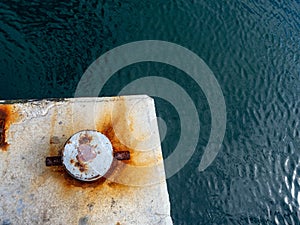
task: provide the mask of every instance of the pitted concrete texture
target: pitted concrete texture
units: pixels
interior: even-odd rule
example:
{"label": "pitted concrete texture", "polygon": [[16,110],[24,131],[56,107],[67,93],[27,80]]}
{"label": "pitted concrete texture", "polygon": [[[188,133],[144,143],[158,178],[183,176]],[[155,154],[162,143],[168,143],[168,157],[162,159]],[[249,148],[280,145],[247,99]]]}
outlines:
{"label": "pitted concrete texture", "polygon": [[[0,224],[106,224],[119,225],[136,224],[172,224],[170,213],[170,208],[157,123],[153,99],[146,96],[125,96],[123,97],[101,98],[81,98],[54,100],[31,101],[0,104],[0,173],[1,177],[0,192]],[[110,171],[105,177],[93,182],[84,182],[78,181],[71,177],[62,166],[45,167],[45,159],[49,156],[59,156],[64,145],[73,134],[82,130],[96,130],[107,136],[112,144],[114,152],[126,150],[130,152],[130,159],[122,161],[115,160]]]}

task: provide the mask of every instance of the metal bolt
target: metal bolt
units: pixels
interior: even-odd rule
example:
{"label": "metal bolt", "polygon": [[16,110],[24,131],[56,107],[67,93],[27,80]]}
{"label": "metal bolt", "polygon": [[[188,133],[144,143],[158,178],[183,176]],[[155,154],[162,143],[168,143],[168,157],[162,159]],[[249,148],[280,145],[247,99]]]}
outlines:
{"label": "metal bolt", "polygon": [[110,168],[113,160],[113,149],[111,143],[107,137],[99,132],[95,131],[85,130],[87,131],[82,131],[75,134],[68,140],[64,147],[62,159],[62,162],[68,173],[78,180],[87,181],[91,181],[96,180],[104,176]]}
{"label": "metal bolt", "polygon": [[126,151],[113,152],[113,148],[111,142],[106,136],[99,132],[92,130],[85,130],[77,133],[72,136],[66,143],[62,152],[62,156],[54,156],[46,158],[46,166],[64,166],[68,173],[75,178],[82,181],[93,181],[98,179],[104,176],[108,171],[112,165],[113,159],[120,160],[130,160],[130,152],[125,150]]}

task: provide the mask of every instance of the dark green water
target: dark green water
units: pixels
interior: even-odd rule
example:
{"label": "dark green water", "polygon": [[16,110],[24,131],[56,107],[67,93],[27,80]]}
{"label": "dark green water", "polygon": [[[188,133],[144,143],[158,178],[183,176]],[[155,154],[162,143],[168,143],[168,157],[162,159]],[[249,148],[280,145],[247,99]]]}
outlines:
{"label": "dark green water", "polygon": [[[212,70],[222,89],[226,104],[227,114],[226,134],[220,152],[212,164],[203,172],[199,172],[197,168],[209,136],[211,117],[207,101],[200,87],[180,70],[164,64],[147,62],[133,65],[123,69],[112,77],[101,92],[99,96],[108,96],[117,95],[124,86],[140,77],[154,75],[171,79],[187,91],[197,108],[201,125],[201,130],[196,151],[191,159],[182,170],[168,180],[168,184],[174,224],[300,224],[300,47],[300,0],[281,1],[277,0],[255,1],[236,0],[228,1],[217,0],[205,1],[180,0],[176,1],[97,1],[93,0],[85,1],[27,1],[1,0],[0,5],[0,59],[1,65],[0,88],[0,99],[31,99],[73,97],[78,83],[82,75],[91,63],[108,50],[123,44],[135,41],[150,39],[162,40],[176,43],[189,49],[201,57]],[[167,135],[162,144],[164,157],[168,156],[176,146],[180,135],[180,119],[175,107],[163,99],[156,97],[157,113],[168,125]]]}

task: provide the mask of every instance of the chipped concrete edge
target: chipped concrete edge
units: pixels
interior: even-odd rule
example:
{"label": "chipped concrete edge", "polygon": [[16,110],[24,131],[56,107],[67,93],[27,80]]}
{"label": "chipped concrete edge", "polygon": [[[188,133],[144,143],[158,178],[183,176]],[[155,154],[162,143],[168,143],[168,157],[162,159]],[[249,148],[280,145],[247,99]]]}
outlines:
{"label": "chipped concrete edge", "polygon": [[118,97],[122,98],[123,97],[135,99],[146,99],[148,98],[153,100],[153,98],[147,95],[126,95],[122,96],[113,96],[95,97],[85,97],[67,98],[54,98],[36,99],[21,99],[5,100],[1,100],[0,98],[0,104],[17,104],[39,102],[44,102],[42,101],[51,102],[56,102],[71,101],[80,100],[82,99],[83,101],[96,99],[95,100],[99,99],[99,101],[112,100]]}

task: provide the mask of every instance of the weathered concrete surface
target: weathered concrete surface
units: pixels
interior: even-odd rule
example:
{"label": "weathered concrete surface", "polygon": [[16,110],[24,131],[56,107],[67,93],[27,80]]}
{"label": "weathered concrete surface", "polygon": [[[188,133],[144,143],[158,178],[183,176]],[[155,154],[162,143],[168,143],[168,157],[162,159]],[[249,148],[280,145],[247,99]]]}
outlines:
{"label": "weathered concrete surface", "polygon": [[[0,146],[0,174],[1,178],[0,191],[0,224],[122,224],[172,224],[170,216],[170,208],[164,170],[154,104],[153,100],[146,96],[126,96],[128,97],[67,99],[56,101],[46,100],[0,105],[0,119],[4,124],[0,130],[3,134]],[[76,180],[68,175],[62,167],[45,167],[45,157],[59,155],[67,139],[73,134],[84,129],[96,130],[102,132],[111,140],[114,151],[129,150],[132,158],[127,161],[117,161],[105,179],[90,183],[84,183]]]}

